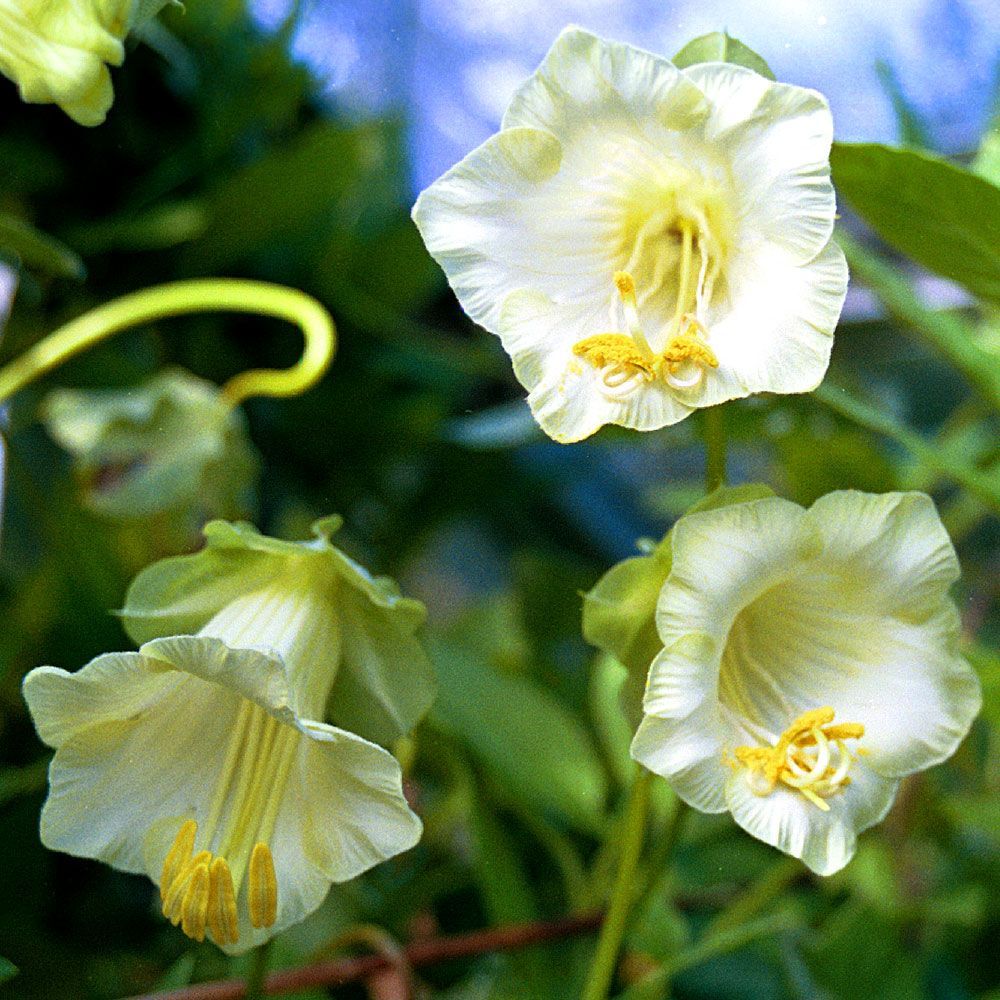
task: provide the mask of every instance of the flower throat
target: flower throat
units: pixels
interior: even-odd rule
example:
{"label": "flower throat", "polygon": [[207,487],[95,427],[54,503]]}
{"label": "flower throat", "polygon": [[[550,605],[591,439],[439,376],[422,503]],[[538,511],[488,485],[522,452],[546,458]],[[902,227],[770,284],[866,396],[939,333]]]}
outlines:
{"label": "flower throat", "polygon": [[[627,225],[631,248],[625,269],[613,275],[627,332],[609,332],[583,339],[575,344],[572,352],[599,370],[602,390],[610,398],[622,398],[641,386],[661,380],[674,391],[690,390],[701,384],[707,370],[719,367],[703,319],[721,271],[727,247],[728,226],[715,190],[686,172],[684,178],[673,178],[680,188],[662,190],[655,196],[666,201],[668,207],[647,213],[641,225]],[[640,322],[635,274],[642,279],[645,302],[654,296],[669,295],[672,286],[676,288],[673,315],[655,341],[661,348],[654,349]]]}

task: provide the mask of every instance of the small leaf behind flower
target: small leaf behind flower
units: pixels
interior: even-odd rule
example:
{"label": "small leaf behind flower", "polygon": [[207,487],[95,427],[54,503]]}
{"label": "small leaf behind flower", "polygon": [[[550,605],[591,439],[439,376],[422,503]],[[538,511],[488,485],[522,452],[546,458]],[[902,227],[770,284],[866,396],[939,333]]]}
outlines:
{"label": "small leaf behind flower", "polygon": [[85,267],[79,256],[54,238],[36,229],[27,223],[7,214],[0,214],[0,253],[5,252],[15,255],[25,266],[38,269],[55,275],[82,280],[86,273]]}
{"label": "small leaf behind flower", "polygon": [[834,144],[831,155],[832,176],[839,192],[884,241],[931,271],[960,283],[977,297],[1000,303],[1000,188],[974,173],[944,159],[932,155],[875,144]]}
{"label": "small leaf behind flower", "polygon": [[711,32],[699,37],[686,44],[671,60],[679,69],[700,63],[709,62],[727,62],[748,68],[773,81],[775,76],[764,59],[743,43],[724,32]]}

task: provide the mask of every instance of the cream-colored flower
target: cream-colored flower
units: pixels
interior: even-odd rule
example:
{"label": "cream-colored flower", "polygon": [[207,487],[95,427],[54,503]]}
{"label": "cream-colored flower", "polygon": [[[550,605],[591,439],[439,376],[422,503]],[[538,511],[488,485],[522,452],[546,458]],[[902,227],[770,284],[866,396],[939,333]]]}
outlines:
{"label": "cream-colored flower", "polygon": [[56,103],[75,121],[82,125],[95,126],[102,123],[113,101],[113,88],[108,66],[120,66],[124,58],[124,38],[130,29],[155,13],[170,0],[0,0],[0,71],[18,85],[22,100],[31,103]]}
{"label": "cream-colored flower", "polygon": [[421,194],[412,212],[429,250],[443,267],[461,304],[474,320],[501,337],[539,425],[557,441],[576,442],[609,423],[648,431],[679,421],[697,408],[758,392],[800,392],[814,389],[825,373],[847,282],[845,259],[831,238],[836,210],[828,163],[833,128],[827,102],[812,90],[776,83],[744,67],[712,62],[680,70],[663,58],[571,28],[561,34],[537,71],[514,95],[499,131]]}
{"label": "cream-colored flower", "polygon": [[129,872],[145,873],[159,885],[164,914],[196,941],[208,936],[227,951],[242,952],[308,915],[323,901],[331,883],[343,881],[416,844],[422,826],[403,798],[400,767],[386,750],[354,733],[323,722],[329,702],[344,701],[347,715],[369,702],[377,724],[409,727],[430,702],[427,662],[411,634],[424,613],[418,603],[399,597],[386,581],[374,579],[328,544],[332,522],[319,522],[315,542],[291,543],[265,538],[248,527],[217,522],[209,528],[209,544],[202,554],[160,562],[136,578],[123,614],[133,636],[200,620],[197,634],[148,639],[137,652],[101,655],[74,675],[50,666],[30,671],[23,691],[39,734],[56,751],[50,770],[50,793],[41,818],[41,839],[51,849],[98,859]]}
{"label": "cream-colored flower", "polygon": [[738,824],[756,837],[798,858],[818,874],[833,874],[852,858],[857,833],[880,821],[891,806],[901,778],[947,759],[966,734],[981,705],[979,680],[958,652],[959,621],[947,590],[960,574],[953,548],[929,498],[921,494],[835,492],[806,509],[775,497],[688,515],[674,527],[672,568],[659,596],[655,620],[664,647],[651,666],[644,703],[645,714],[631,748],[635,760],[668,779],[681,798],[702,812],[730,811]]}

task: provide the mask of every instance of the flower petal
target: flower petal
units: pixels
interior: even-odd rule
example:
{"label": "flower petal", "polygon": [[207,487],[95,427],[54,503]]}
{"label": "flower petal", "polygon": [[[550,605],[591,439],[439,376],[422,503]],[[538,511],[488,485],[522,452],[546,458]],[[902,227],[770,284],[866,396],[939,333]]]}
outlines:
{"label": "flower petal", "polygon": [[725,811],[727,807],[723,792],[728,769],[723,762],[723,734],[714,705],[705,705],[688,717],[681,719],[667,719],[647,714],[643,719],[632,742],[630,753],[633,758],[648,769],[666,778],[674,790],[686,803],[703,812],[716,813]]}
{"label": "flower petal", "polygon": [[152,640],[141,647],[139,654],[149,660],[167,665],[233,692],[239,696],[253,701],[272,714],[287,720],[290,712],[288,686],[283,663],[279,657],[254,649],[232,649],[219,639],[205,636],[176,636]]}
{"label": "flower petal", "polygon": [[705,126],[705,140],[726,146],[733,175],[733,190],[738,193],[740,222],[750,240],[765,239],[785,249],[798,264],[811,260],[828,243],[833,231],[836,210],[834,190],[830,178],[829,157],[834,127],[828,103],[820,93],[800,87],[769,81],[747,68],[725,63],[704,63],[684,69],[685,76],[705,93],[710,110]]}
{"label": "flower petal", "polygon": [[545,129],[564,142],[571,141],[605,122],[613,121],[628,128],[642,127],[644,121],[665,129],[678,130],[691,127],[705,118],[708,109],[702,93],[668,60],[627,44],[605,40],[577,27],[568,27],[559,35],[536,72],[515,93],[503,119],[503,129],[521,126]]}
{"label": "flower petal", "polygon": [[[41,816],[41,840],[48,848],[104,861],[124,871],[145,873],[157,881],[160,870],[151,871],[143,840],[156,819],[206,814],[216,775],[221,771],[241,698],[235,693],[192,676],[174,675],[178,679],[156,703],[153,710],[97,721],[73,733],[60,744],[49,770],[50,792]],[[147,668],[139,654],[118,654],[131,657],[139,685]],[[123,703],[116,701],[116,713]]]}
{"label": "flower petal", "polygon": [[708,323],[710,344],[719,362],[719,368],[711,370],[690,397],[692,405],[703,407],[762,391],[793,393],[811,391],[822,381],[828,367],[834,332],[847,291],[848,273],[843,251],[832,241],[810,262],[797,265],[785,251],[762,245],[730,262],[731,299],[727,308],[713,308]]}
{"label": "flower petal", "polygon": [[40,738],[56,750],[68,739],[89,726],[139,715],[170,691],[178,681],[178,677],[133,653],[110,653],[98,657],[74,674],[52,666],[38,667],[29,672],[23,683],[23,692]]}
{"label": "flower petal", "polygon": [[826,876],[843,868],[854,854],[857,834],[882,820],[891,807],[898,787],[898,781],[881,777],[858,762],[852,770],[850,784],[825,800],[831,809],[825,812],[797,792],[779,785],[768,795],[755,795],[746,779],[746,770],[738,767],[730,773],[725,788],[725,800],[737,823],[753,836],[802,861],[816,874]]}
{"label": "flower petal", "polygon": [[416,845],[423,827],[403,797],[401,771],[395,758],[380,747],[346,731],[320,723],[303,723],[300,728],[306,737],[298,770],[289,787],[289,794],[295,796],[296,808],[283,808],[274,842],[298,827],[303,861],[315,867],[329,883],[350,880],[373,866]]}
{"label": "flower petal", "polygon": [[880,609],[918,623],[938,612],[950,586],[959,578],[960,569],[954,548],[930,497],[921,493],[889,493],[877,495],[853,491],[836,491],[817,500],[807,515],[823,537],[828,557],[835,560],[859,580],[868,581]]}
{"label": "flower petal", "polygon": [[659,653],[650,667],[643,704],[646,713],[666,718],[683,718],[696,710],[708,699],[714,699],[717,688],[721,644],[712,636],[701,633],[688,633],[675,640]]}
{"label": "flower petal", "polygon": [[665,645],[688,633],[701,632],[724,642],[735,617],[751,600],[787,576],[819,550],[820,540],[805,518],[805,511],[797,505],[776,496],[688,515],[677,522],[673,532],[673,560],[670,574],[660,594],[657,609],[657,628]]}

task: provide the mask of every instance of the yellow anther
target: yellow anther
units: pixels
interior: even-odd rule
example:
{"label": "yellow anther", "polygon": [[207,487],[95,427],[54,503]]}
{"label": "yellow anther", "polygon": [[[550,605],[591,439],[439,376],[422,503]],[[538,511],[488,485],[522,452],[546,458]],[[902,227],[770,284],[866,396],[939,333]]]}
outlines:
{"label": "yellow anther", "polygon": [[238,918],[235,895],[231,872],[228,863],[222,857],[218,857],[212,862],[209,872],[210,879],[209,888],[209,902],[207,914],[208,926],[216,943],[220,945],[235,944],[239,941]]}
{"label": "yellow anther", "polygon": [[655,377],[653,359],[644,353],[630,336],[618,333],[606,333],[587,338],[574,345],[572,353],[586,360],[597,369],[631,369],[635,372],[641,372],[650,380]]}
{"label": "yellow anther", "polygon": [[259,842],[254,846],[251,856],[249,866],[248,903],[251,923],[255,928],[269,927],[274,924],[277,914],[277,881],[271,852],[266,844]]}
{"label": "yellow anther", "polygon": [[715,354],[707,344],[696,336],[685,333],[677,336],[669,342],[662,355],[662,360],[667,366],[672,368],[687,362],[691,362],[713,368],[717,368],[719,363]]}
{"label": "yellow anther", "polygon": [[161,902],[165,903],[168,891],[179,872],[191,858],[197,831],[197,824],[191,819],[182,824],[164,861],[160,881],[160,888]]}
{"label": "yellow anther", "polygon": [[824,812],[831,807],[823,800],[850,783],[848,772],[854,758],[843,742],[848,739],[860,739],[864,734],[864,725],[857,723],[841,723],[833,726],[834,710],[828,706],[804,712],[786,729],[773,747],[738,747],[734,752],[735,761],[746,768],[752,791],[761,796],[770,794],[779,782],[798,792]]}
{"label": "yellow anther", "polygon": [[632,275],[627,272],[621,271],[616,271],[614,275],[613,279],[620,296],[624,300],[630,298],[634,299],[636,292],[635,283]]}
{"label": "yellow anther", "polygon": [[209,865],[204,862],[195,867],[188,881],[188,886],[183,898],[181,930],[189,937],[200,942],[204,940],[209,905],[210,883]]}
{"label": "yellow anther", "polygon": [[185,895],[191,876],[198,866],[210,863],[212,855],[209,851],[203,850],[187,861],[181,868],[168,889],[164,899],[162,912],[175,926],[181,921]]}

